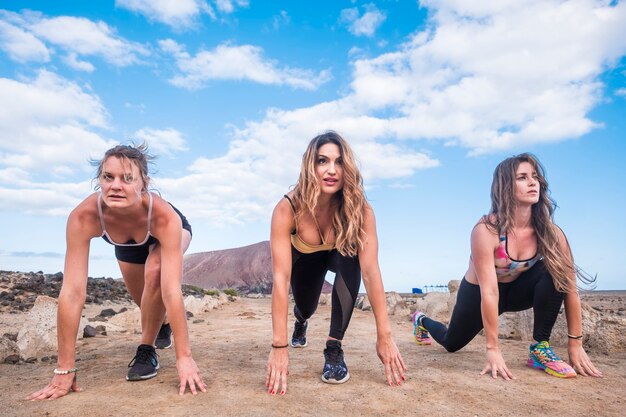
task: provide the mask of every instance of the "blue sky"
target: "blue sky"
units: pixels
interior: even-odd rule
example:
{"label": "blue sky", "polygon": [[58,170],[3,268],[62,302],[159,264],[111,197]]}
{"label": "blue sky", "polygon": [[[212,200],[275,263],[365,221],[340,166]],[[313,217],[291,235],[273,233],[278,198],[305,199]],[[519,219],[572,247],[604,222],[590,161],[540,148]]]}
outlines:
{"label": "blue sky", "polygon": [[[0,11],[0,269],[55,272],[63,269],[65,219],[72,208],[92,191],[93,168],[87,162],[115,144],[146,141],[158,157],[152,185],[189,217],[195,232],[189,253],[243,246],[268,239],[271,209],[297,178],[300,158],[310,138],[327,129],[338,130],[353,146],[361,164],[369,199],[377,215],[381,266],[386,289],[403,291],[461,278],[468,264],[470,231],[478,218],[489,209],[489,190],[493,169],[502,158],[525,151],[536,153],[546,167],[552,193],[559,206],[555,219],[568,235],[578,265],[598,277],[598,289],[624,289],[626,178],[626,6],[623,1],[482,0],[374,1],[324,1],[306,2],[238,0],[119,1],[3,2]],[[112,248],[101,240],[92,241],[90,276],[119,276]]]}

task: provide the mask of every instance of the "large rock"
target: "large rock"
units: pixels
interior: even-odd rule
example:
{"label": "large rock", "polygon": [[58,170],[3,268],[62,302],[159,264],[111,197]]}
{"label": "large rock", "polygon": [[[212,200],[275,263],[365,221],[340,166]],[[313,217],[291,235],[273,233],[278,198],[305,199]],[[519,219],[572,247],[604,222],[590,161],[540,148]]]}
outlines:
{"label": "large rock", "polygon": [[331,293],[328,293],[324,294],[320,294],[319,301],[318,299],[318,304],[323,305],[330,305],[332,300],[332,295]]}
{"label": "large rock", "polygon": [[108,331],[116,332],[141,330],[141,313],[139,307],[138,307],[119,313],[112,317],[106,322],[92,322],[92,325],[96,326],[100,324],[105,325]]}
{"label": "large rock", "polygon": [[[608,316],[596,311],[583,301],[581,305],[582,309],[582,321],[583,345],[586,350],[590,352],[607,354],[626,350],[626,339],[622,334],[626,324],[626,318],[615,316]],[[533,310],[529,309],[520,312],[504,313],[499,320],[499,337],[506,338],[524,341],[530,343],[533,338]],[[562,307],[552,331],[550,342],[553,346],[566,347],[568,343],[567,331],[568,331],[564,308]]]}
{"label": "large rock", "polygon": [[[46,356],[57,352],[57,313],[58,303],[56,299],[46,296],[39,296],[35,301],[33,307],[29,313],[24,324],[18,334],[17,344],[21,354],[25,358]],[[87,323],[86,319],[81,318],[78,329],[82,329]]]}
{"label": "large rock", "polygon": [[[396,292],[393,291],[385,293],[386,303],[388,315],[406,315],[410,314],[410,310],[402,296]],[[358,297],[355,303],[355,308],[364,311],[372,311],[372,307],[367,295],[363,295]]]}
{"label": "large rock", "polygon": [[9,363],[15,363],[20,357],[20,352],[16,342],[13,341],[6,337],[0,337],[0,363],[5,363],[5,359]]}
{"label": "large rock", "polygon": [[437,321],[448,323],[451,315],[451,309],[448,302],[451,294],[439,292],[431,292],[424,295],[424,296],[416,299],[415,304],[415,309],[424,313],[429,317]]}
{"label": "large rock", "polygon": [[186,310],[194,315],[202,313],[213,310],[217,308],[223,304],[236,300],[236,297],[232,297],[222,293],[216,296],[206,295],[203,297],[196,297],[192,295],[188,295],[184,300]]}
{"label": "large rock", "polygon": [[401,295],[394,291],[386,293],[386,297],[387,309],[388,315],[396,315],[400,316],[405,315],[410,315],[410,310]]}

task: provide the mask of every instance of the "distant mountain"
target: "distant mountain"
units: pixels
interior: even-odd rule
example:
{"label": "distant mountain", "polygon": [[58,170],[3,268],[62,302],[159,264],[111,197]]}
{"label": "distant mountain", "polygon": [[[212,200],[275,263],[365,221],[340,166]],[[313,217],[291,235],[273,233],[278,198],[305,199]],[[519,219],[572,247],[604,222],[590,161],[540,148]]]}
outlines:
{"label": "distant mountain", "polygon": [[[216,289],[235,288],[241,293],[257,293],[270,294],[272,290],[273,278],[271,266],[271,255],[269,241],[264,241],[251,245],[238,248],[190,254],[185,256],[183,267],[183,283],[207,289],[218,288]],[[331,291],[332,285],[326,282],[323,289],[324,294]]]}

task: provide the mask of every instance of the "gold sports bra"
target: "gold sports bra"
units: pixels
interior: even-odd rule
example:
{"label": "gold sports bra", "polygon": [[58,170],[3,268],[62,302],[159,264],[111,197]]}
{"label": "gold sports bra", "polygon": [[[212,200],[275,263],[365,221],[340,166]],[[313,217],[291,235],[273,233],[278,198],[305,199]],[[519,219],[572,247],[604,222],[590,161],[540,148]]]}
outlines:
{"label": "gold sports bra", "polygon": [[[299,252],[303,254],[309,254],[322,251],[329,251],[335,249],[334,243],[325,243],[324,238],[321,233],[318,225],[318,232],[321,238],[322,244],[317,245],[313,245],[306,242],[301,238],[297,232],[297,221],[296,223],[296,228],[292,231],[291,236],[291,242],[293,247]],[[293,212],[295,220],[296,214],[295,207],[291,199],[286,195],[283,196],[288,200]]]}

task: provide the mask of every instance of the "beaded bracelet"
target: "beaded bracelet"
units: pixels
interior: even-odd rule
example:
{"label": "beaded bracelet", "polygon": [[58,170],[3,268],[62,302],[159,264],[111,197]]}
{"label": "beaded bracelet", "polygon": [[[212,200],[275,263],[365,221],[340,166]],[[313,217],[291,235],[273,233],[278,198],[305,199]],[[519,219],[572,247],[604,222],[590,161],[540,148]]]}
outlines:
{"label": "beaded bracelet", "polygon": [[568,334],[567,333],[568,338],[576,340],[581,340],[583,339],[583,335],[576,336]]}
{"label": "beaded bracelet", "polygon": [[277,349],[283,348],[287,348],[288,346],[288,344],[284,345],[279,345],[279,346],[272,344],[271,347]]}
{"label": "beaded bracelet", "polygon": [[62,370],[54,369],[53,373],[56,375],[66,375],[72,373],[76,373],[78,370],[77,366],[73,368],[68,370]]}

